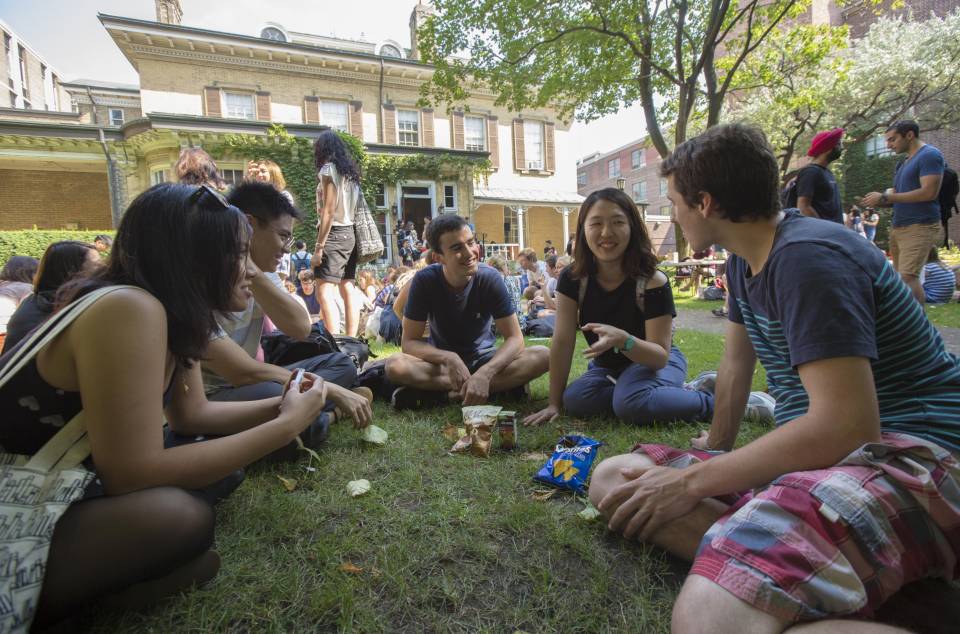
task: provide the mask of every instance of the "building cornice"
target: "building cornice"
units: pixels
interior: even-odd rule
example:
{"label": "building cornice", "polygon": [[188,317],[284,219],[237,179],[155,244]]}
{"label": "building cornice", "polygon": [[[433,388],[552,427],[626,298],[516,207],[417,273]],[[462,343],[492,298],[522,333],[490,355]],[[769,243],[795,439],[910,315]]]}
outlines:
{"label": "building cornice", "polygon": [[106,141],[120,141],[124,139],[121,130],[115,127],[109,127],[81,124],[29,121],[0,120],[0,135],[5,136],[34,137],[45,137],[57,139],[65,139],[94,140],[99,142],[101,131]]}
{"label": "building cornice", "polygon": [[[102,14],[97,16],[109,33],[113,29],[121,32],[136,33],[161,38],[172,47],[176,45],[173,38],[189,41],[195,40],[265,52],[298,55],[302,56],[306,54],[372,62],[379,64],[382,59],[384,66],[416,68],[432,72],[433,66],[414,60],[378,56],[374,54],[334,49],[311,45],[288,42],[278,42],[257,37],[177,25],[165,24],[152,21]],[[126,39],[121,35],[120,40]]]}

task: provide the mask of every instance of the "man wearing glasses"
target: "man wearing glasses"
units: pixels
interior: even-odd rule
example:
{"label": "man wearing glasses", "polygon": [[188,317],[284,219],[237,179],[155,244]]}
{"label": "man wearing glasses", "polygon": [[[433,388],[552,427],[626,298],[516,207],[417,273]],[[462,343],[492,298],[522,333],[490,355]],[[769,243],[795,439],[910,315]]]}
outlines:
{"label": "man wearing glasses", "polygon": [[[210,343],[203,364],[204,384],[208,399],[214,401],[249,401],[280,396],[292,369],[301,367],[325,379],[329,386],[330,410],[337,406],[354,416],[354,420],[366,424],[371,416],[367,399],[350,391],[356,380],[356,368],[351,359],[342,353],[323,354],[283,367],[263,362],[257,359],[264,321],[267,317],[279,330],[295,339],[305,339],[311,331],[310,315],[283,287],[275,269],[293,244],[293,223],[300,218],[300,211],[280,192],[268,183],[245,181],[232,190],[227,201],[246,214],[252,228],[246,274],[250,280],[248,307],[245,311],[219,315],[217,320],[221,331]],[[302,436],[308,445],[321,442],[331,421],[326,411]]]}

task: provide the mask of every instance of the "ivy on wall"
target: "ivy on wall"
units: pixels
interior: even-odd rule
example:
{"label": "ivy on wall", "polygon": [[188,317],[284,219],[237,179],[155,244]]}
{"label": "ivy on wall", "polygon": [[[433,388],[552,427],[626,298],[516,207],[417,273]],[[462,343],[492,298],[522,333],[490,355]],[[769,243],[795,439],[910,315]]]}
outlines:
{"label": "ivy on wall", "polygon": [[[289,189],[304,215],[304,219],[295,229],[295,235],[309,243],[315,238],[317,169],[314,163],[313,143],[312,139],[291,135],[281,124],[272,124],[266,136],[242,135],[227,135],[221,145],[209,149],[216,160],[229,157],[248,160],[269,159],[279,164]],[[437,154],[384,155],[368,153],[361,140],[347,133],[337,132],[350,150],[361,171],[362,177],[361,187],[370,208],[374,209],[373,201],[380,184],[387,186],[400,181],[412,179],[440,180],[444,178],[471,179],[477,174],[486,174],[491,168],[490,161],[445,153]]]}

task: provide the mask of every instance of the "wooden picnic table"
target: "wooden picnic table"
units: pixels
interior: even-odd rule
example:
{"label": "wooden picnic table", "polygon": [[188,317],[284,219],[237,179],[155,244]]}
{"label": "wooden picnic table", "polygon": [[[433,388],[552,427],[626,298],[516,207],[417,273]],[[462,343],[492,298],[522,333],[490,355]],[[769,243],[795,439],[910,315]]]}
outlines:
{"label": "wooden picnic table", "polygon": [[690,267],[695,270],[691,277],[691,282],[693,286],[694,296],[699,298],[701,287],[701,283],[703,276],[703,272],[710,267],[726,263],[726,259],[709,258],[704,259],[689,259],[681,261],[668,260],[660,262],[657,266],[671,268]]}

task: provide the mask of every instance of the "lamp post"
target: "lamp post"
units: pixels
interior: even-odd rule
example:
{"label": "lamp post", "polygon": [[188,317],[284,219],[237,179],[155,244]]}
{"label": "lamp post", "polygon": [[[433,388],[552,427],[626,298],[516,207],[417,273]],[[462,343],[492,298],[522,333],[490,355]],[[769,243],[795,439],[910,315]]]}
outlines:
{"label": "lamp post", "polygon": [[626,180],[624,177],[620,177],[616,179],[617,188],[622,191],[625,189],[626,182]]}
{"label": "lamp post", "polygon": [[646,199],[641,201],[635,201],[640,211],[641,219],[644,224],[646,223],[646,210],[650,203]]}

